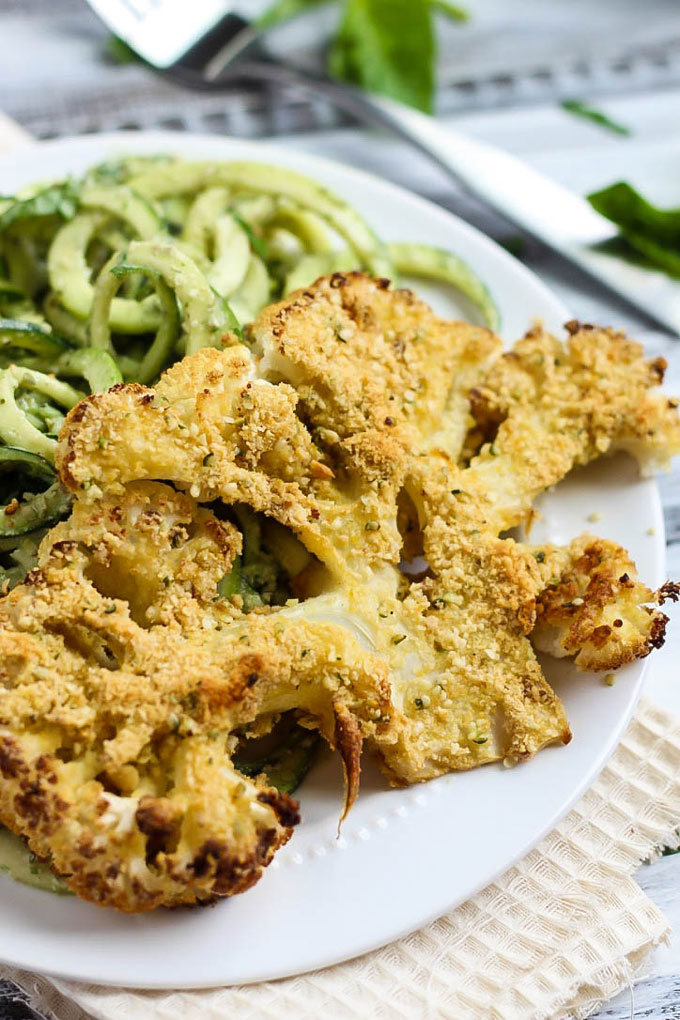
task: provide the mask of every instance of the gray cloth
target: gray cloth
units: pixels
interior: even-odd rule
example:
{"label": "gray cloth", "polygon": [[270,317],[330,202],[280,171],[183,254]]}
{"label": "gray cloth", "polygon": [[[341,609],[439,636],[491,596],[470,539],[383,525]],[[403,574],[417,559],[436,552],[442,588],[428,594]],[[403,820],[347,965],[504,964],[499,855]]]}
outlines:
{"label": "gray cloth", "polygon": [[[117,65],[106,52],[107,32],[83,0],[0,0],[0,106],[37,136],[159,126],[251,137],[287,134],[341,124],[341,116],[323,101],[289,92],[277,93],[275,103],[269,90],[252,86],[231,88],[223,95],[209,96],[188,92],[163,80],[139,64]],[[463,26],[440,19],[438,108],[442,113],[610,94],[680,84],[680,19],[677,0],[653,0],[641,6],[637,0],[609,0],[601,5],[590,0],[513,0],[462,0],[470,6],[471,20]],[[331,6],[273,34],[271,46],[302,66],[319,66],[323,57],[319,41],[329,32],[338,13]],[[250,13],[266,5],[262,0],[243,0],[235,6]]]}
{"label": "gray cloth", "polygon": [[38,1011],[31,1003],[31,996],[12,981],[6,980],[0,980],[0,1020],[52,1020],[44,1013]]}

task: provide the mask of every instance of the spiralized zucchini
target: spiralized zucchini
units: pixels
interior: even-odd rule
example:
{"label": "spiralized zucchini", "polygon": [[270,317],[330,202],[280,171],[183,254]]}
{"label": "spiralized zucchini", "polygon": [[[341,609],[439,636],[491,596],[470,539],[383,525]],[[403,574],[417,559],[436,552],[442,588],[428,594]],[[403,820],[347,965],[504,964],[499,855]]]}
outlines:
{"label": "spiralized zucchini", "polygon": [[289,169],[248,162],[190,162],[163,156],[129,158],[96,166],[79,181],[71,178],[0,200],[0,589],[18,582],[34,563],[38,543],[45,529],[68,512],[70,500],[51,467],[59,428],[68,409],[89,393],[108,388],[123,380],[152,384],[170,363],[205,346],[219,346],[241,341],[243,327],[271,302],[329,272],[356,269],[395,279],[400,271],[450,283],[478,309],[481,320],[496,329],[498,310],[484,284],[460,257],[423,245],[382,243],[354,207],[316,182]]}

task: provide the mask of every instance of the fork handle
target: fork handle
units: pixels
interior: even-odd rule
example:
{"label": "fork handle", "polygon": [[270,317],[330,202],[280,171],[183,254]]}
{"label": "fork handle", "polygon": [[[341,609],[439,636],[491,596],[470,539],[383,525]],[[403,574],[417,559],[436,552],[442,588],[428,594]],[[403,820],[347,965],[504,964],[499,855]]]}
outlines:
{"label": "fork handle", "polygon": [[[325,76],[302,72],[284,63],[244,60],[234,67],[233,74],[300,88],[324,96],[359,120],[389,130],[432,160],[461,187],[515,225],[553,248],[563,247],[567,233],[575,240],[595,242],[612,232],[604,220],[576,195],[572,195],[509,153],[455,131],[438,123],[435,119],[394,100],[373,94],[369,95],[349,86],[337,83]],[[556,208],[560,208],[560,233],[554,236],[551,226]]]}
{"label": "fork handle", "polygon": [[222,78],[177,65],[169,70],[168,77],[200,91],[221,91],[236,79],[246,79],[299,89],[312,95],[321,95],[360,122],[387,130],[414,147],[437,165],[461,187],[525,230],[527,225],[520,219],[514,220],[503,203],[495,200],[494,187],[480,188],[480,170],[487,168],[482,177],[488,182],[494,168],[509,163],[519,166],[524,173],[529,169],[507,153],[468,138],[438,124],[433,118],[393,100],[374,94],[368,94],[347,84],[336,82],[325,75],[299,69],[280,60],[252,59],[245,57],[230,64]]}
{"label": "fork handle", "polygon": [[[293,66],[279,61],[253,60],[243,59],[234,66],[230,76],[247,78],[300,89],[313,95],[321,95],[357,120],[372,126],[387,129],[435,161],[462,186],[466,188],[466,183],[451,164],[440,157],[420,131],[414,130],[414,126],[403,114],[412,112],[424,122],[434,125],[435,130],[445,136],[446,132],[431,118],[410,110],[402,104],[387,100],[377,95],[369,95],[347,84],[341,84],[322,74],[299,70]],[[209,84],[215,87],[219,85],[216,81]]]}

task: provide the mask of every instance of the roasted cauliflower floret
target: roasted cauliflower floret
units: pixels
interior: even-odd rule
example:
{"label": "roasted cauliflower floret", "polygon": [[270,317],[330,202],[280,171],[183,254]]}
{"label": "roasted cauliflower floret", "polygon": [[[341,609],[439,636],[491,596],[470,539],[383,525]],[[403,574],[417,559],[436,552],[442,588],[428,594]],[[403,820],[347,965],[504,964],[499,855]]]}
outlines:
{"label": "roasted cauliflower floret", "polygon": [[79,543],[87,549],[86,575],[101,593],[127,602],[131,617],[143,627],[158,623],[180,625],[185,629],[201,625],[207,611],[213,612],[217,586],[242,551],[242,535],[233,524],[219,520],[211,511],[197,507],[193,499],[162,484],[154,482],[134,482],[119,496],[108,494],[95,502],[77,500],[69,519],[53,528],[44,539],[39,552],[39,565],[47,563],[54,547],[66,543]]}
{"label": "roasted cauliflower floret", "polygon": [[333,274],[265,309],[247,331],[260,376],[288,381],[295,387],[307,419],[323,443],[343,443],[360,433],[370,433],[376,443],[382,435],[396,437],[403,446],[402,457],[433,433],[447,411],[449,437],[458,432],[453,421],[457,413],[465,421],[468,402],[449,401],[452,386],[462,365],[483,363],[500,344],[490,331],[464,323],[442,320],[409,290],[389,290],[389,280],[373,280],[358,272]]}
{"label": "roasted cauliflower floret", "polygon": [[[458,485],[465,472],[430,472],[423,462],[420,473],[411,479],[411,493],[423,527],[424,556],[429,566],[428,576],[412,585],[401,606],[405,637],[391,657],[393,699],[407,720],[396,743],[382,750],[390,775],[411,782],[502,758],[516,760],[531,756],[547,744],[571,739],[563,706],[544,678],[527,635],[535,617],[535,599],[542,586],[534,557],[524,547],[509,539],[500,539],[488,531],[478,505]],[[394,660],[398,656],[403,659],[398,668]],[[421,651],[429,647],[428,657]]]}
{"label": "roasted cauliflower floret", "polygon": [[295,414],[296,395],[289,386],[275,386],[254,378],[251,359],[242,346],[219,351],[207,347],[171,367],[152,390],[138,384],[118,385],[106,393],[93,395],[74,408],[62,432],[57,457],[63,481],[75,492],[98,496],[99,491],[120,491],[126,481],[167,477],[170,468],[176,483],[193,489],[205,499],[214,498],[222,489],[230,492],[235,501],[248,489],[251,501],[261,511],[277,505],[282,513],[288,509],[299,523],[309,516],[304,494],[310,483],[313,462],[319,455]]}
{"label": "roasted cauliflower floret", "polygon": [[127,482],[142,479],[168,479],[203,503],[219,499],[226,503],[243,502],[296,532],[308,548],[340,577],[355,573],[369,562],[397,556],[400,542],[391,507],[404,470],[392,459],[397,446],[387,435],[379,445],[363,434],[351,440],[356,460],[362,462],[364,478],[355,469],[337,477],[295,413],[297,397],[289,386],[253,379],[249,354],[241,347],[222,350],[205,349],[173,366],[153,389],[132,384],[89,397],[70,412],[60,436],[56,459],[65,484],[83,500],[97,500],[103,492],[120,493]]}
{"label": "roasted cauliflower floret", "polygon": [[273,616],[252,616],[225,628],[216,617],[197,630],[135,622],[127,601],[99,591],[89,573],[98,551],[76,541],[57,541],[43,557],[43,563],[0,604],[0,820],[27,841],[81,897],[130,912],[201,901],[242,891],[251,886],[298,820],[297,807],[290,798],[237,772],[230,759],[239,736],[258,720],[294,709],[341,751],[347,775],[346,809],[357,794],[361,743],[393,726],[387,670],[382,662],[359,646],[352,636],[334,624],[300,624]]}
{"label": "roasted cauliflower floret", "polygon": [[[49,861],[73,891],[87,900],[129,911],[201,901],[243,890],[255,881],[277,847],[287,840],[298,815],[291,800],[236,774],[226,749],[226,730],[211,740],[193,725],[185,707],[203,682],[212,681],[222,666],[202,645],[166,628],[146,630],[133,623],[125,603],[101,595],[82,575],[76,548],[66,544],[54,548],[50,561],[4,602],[0,617],[0,650],[3,693],[0,702],[0,819],[25,839],[33,852]],[[239,688],[231,688],[238,704]]]}
{"label": "roasted cauliflower floret", "polygon": [[537,601],[536,624],[532,633],[533,642],[538,649],[558,657],[571,655],[579,669],[595,671],[613,670],[637,658],[642,658],[663,644],[668,617],[653,606],[678,598],[678,585],[668,584],[655,593],[638,580],[636,567],[626,552],[614,542],[589,535],[582,535],[565,548],[549,546],[534,551],[545,586]]}
{"label": "roasted cauliflower floret", "polygon": [[466,475],[466,488],[486,505],[488,521],[498,532],[524,521],[536,496],[565,476],[574,466],[583,465],[600,456],[623,449],[636,456],[644,473],[667,467],[673,455],[680,453],[680,423],[676,403],[657,390],[666,369],[663,359],[645,360],[641,346],[617,331],[569,323],[570,336],[566,345],[537,326],[493,364],[483,381],[471,391],[472,416],[488,437]]}

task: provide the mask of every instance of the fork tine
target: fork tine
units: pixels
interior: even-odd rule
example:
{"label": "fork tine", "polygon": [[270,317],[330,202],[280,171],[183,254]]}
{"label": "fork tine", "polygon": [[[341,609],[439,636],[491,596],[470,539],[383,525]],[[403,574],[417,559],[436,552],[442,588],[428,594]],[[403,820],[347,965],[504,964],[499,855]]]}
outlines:
{"label": "fork tine", "polygon": [[228,36],[226,25],[229,6],[222,0],[191,0],[191,4],[183,0],[88,0],[90,5],[104,23],[152,66],[165,69],[178,62],[211,32],[224,23],[225,31],[219,43],[224,44]]}

